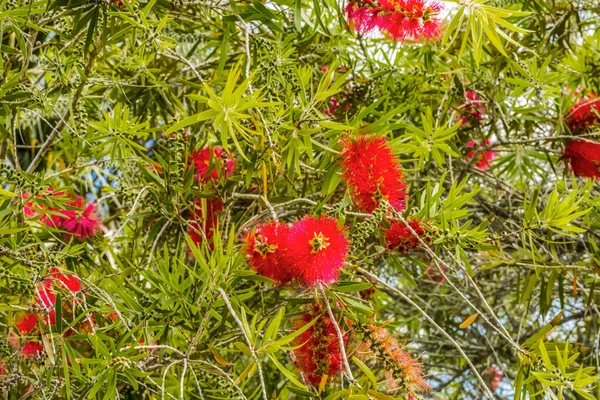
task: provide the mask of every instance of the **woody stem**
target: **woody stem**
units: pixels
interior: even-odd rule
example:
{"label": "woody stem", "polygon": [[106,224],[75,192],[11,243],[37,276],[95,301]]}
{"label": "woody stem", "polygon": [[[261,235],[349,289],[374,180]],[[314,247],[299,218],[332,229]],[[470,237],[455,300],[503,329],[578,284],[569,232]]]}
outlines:
{"label": "woody stem", "polygon": [[352,384],[357,384],[355,379],[350,368],[345,349],[345,345],[342,333],[336,320],[328,301],[328,299],[323,286],[320,282],[318,286],[321,296],[323,297],[326,308],[330,319],[336,331],[340,348],[342,358],[347,375]]}

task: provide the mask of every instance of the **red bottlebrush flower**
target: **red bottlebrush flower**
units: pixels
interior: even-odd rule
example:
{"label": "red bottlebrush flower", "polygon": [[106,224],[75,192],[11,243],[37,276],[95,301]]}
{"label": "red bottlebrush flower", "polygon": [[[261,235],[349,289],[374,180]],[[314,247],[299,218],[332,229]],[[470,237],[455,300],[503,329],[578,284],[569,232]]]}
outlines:
{"label": "red bottlebrush flower", "polygon": [[339,102],[336,97],[331,97],[329,101],[330,106],[331,105],[329,109],[323,111],[324,114],[329,115],[333,115],[337,109],[339,105]]}
{"label": "red bottlebrush flower", "polygon": [[410,354],[387,329],[374,325],[370,325],[361,330],[365,340],[359,347],[362,354],[367,354],[371,353],[375,359],[379,358],[385,361],[384,366],[387,372],[387,382],[390,387],[397,390],[404,389],[408,391],[409,395],[431,390],[430,385],[424,380],[424,374],[421,363]]}
{"label": "red bottlebrush flower", "polygon": [[[436,269],[439,267],[434,267],[433,265],[429,265],[426,270],[425,273],[429,279],[430,280],[435,283],[440,284],[444,282],[445,278],[443,274]],[[440,264],[439,269],[440,267],[445,274],[446,268],[446,267]]]}
{"label": "red bottlebrush flower", "polygon": [[[389,229],[384,229],[385,235],[386,246],[391,249],[396,249],[401,252],[407,252],[411,250],[418,249],[420,245],[419,239],[413,235],[413,234],[402,221],[391,222]],[[425,236],[425,231],[418,220],[408,221],[409,226],[421,237]]]}
{"label": "red bottlebrush flower", "polygon": [[11,329],[8,334],[8,337],[6,338],[6,342],[10,347],[11,349],[15,351],[19,349],[20,347],[20,338],[18,334],[13,330]]}
{"label": "red bottlebrush flower", "polygon": [[356,140],[346,140],[342,155],[343,177],[347,184],[351,195],[357,207],[365,212],[372,212],[379,206],[382,200],[387,200],[396,211],[403,211],[406,207],[405,203],[407,196],[401,168],[398,162],[385,138],[377,138],[370,136],[360,136]]}
{"label": "red bottlebrush flower", "polygon": [[[477,153],[477,158],[475,162],[475,167],[483,171],[489,169],[491,165],[491,161],[496,157],[497,153],[494,151],[485,150]],[[468,147],[474,148],[474,150],[469,151],[466,156],[468,159],[472,159],[475,154],[476,150],[480,145],[473,141],[468,141]],[[489,146],[491,142],[489,138],[485,140],[485,145]]]}
{"label": "red bottlebrush flower", "polygon": [[[142,338],[139,340],[139,344],[142,346],[144,346],[145,342],[145,340],[146,339]],[[157,349],[155,348],[151,348],[147,349],[144,350],[148,351],[151,354]],[[159,343],[158,341],[154,341],[153,344],[153,345],[157,346]]]}
{"label": "red bottlebrush flower", "polygon": [[441,25],[438,15],[442,8],[441,4],[435,0],[351,0],[345,8],[348,19],[357,31],[365,33],[370,32],[376,29],[383,33],[389,35],[394,41],[430,41],[439,37]]}
{"label": "red bottlebrush flower", "polygon": [[367,301],[370,301],[375,294],[376,292],[375,288],[372,287],[365,290],[363,290],[359,292],[359,296],[363,299]]}
{"label": "red bottlebrush flower", "polygon": [[80,240],[84,240],[96,234],[99,230],[100,220],[96,213],[95,205],[92,202],[83,208],[83,197],[79,196],[73,201],[64,203],[68,206],[73,208],[61,211],[64,216],[60,221],[60,226]]}
{"label": "red bottlebrush flower", "polygon": [[594,93],[590,93],[589,95],[577,101],[565,116],[566,121],[570,131],[575,134],[580,133],[584,131],[591,126],[600,124],[600,99]]}
{"label": "red bottlebrush flower", "polygon": [[25,358],[29,358],[38,357],[43,351],[43,347],[39,342],[33,341],[27,341],[23,346],[20,353],[21,357]]}
{"label": "red bottlebrush flower", "polygon": [[318,283],[330,283],[336,281],[343,266],[348,252],[348,244],[343,227],[339,226],[335,219],[324,216],[317,217],[306,216],[292,225],[290,230],[287,249],[285,251],[286,262],[290,265],[293,277],[298,279],[308,286],[312,286]]}
{"label": "red bottlebrush flower", "polygon": [[163,170],[160,165],[154,165],[152,164],[148,166],[150,169],[158,174],[162,174],[163,172]]}
{"label": "red bottlebrush flower", "polygon": [[56,298],[53,287],[51,279],[46,279],[37,284],[37,300],[44,308],[49,309],[53,308],[56,302]]}
{"label": "red bottlebrush flower", "polygon": [[7,371],[3,362],[2,361],[1,359],[0,361],[0,376],[2,376],[7,375]]}
{"label": "red bottlebrush flower", "polygon": [[27,334],[31,332],[37,325],[38,317],[36,314],[30,313],[23,313],[18,315],[15,319],[15,324],[20,334]]}
{"label": "red bottlebrush flower", "polygon": [[293,279],[290,269],[285,259],[284,253],[287,246],[288,235],[290,230],[289,226],[278,222],[271,222],[258,225],[255,230],[247,234],[242,248],[248,258],[248,262],[257,273],[274,280],[279,284],[287,283]]}
{"label": "red bottlebrush flower", "polygon": [[[29,201],[24,204],[23,211],[26,217],[31,218],[39,217],[39,222],[44,224],[49,227],[54,228],[59,228],[61,220],[63,216],[58,208],[52,207],[34,202],[35,201]],[[45,195],[44,193],[37,196],[38,199],[42,199],[46,196],[57,197],[61,197],[65,196],[65,192],[53,192],[54,188],[47,188]],[[27,201],[30,197],[30,194],[23,194],[23,199]]]}
{"label": "red bottlebrush flower", "polygon": [[495,365],[491,365],[483,374],[485,378],[488,382],[489,386],[492,391],[496,391],[499,387],[503,379],[504,375],[503,371],[502,371],[497,367]]}
{"label": "red bottlebrush flower", "polygon": [[472,123],[480,123],[480,121],[484,119],[484,116],[487,112],[486,108],[478,94],[469,90],[465,90],[465,101],[458,106],[458,110],[460,114],[459,119],[463,127]]}
{"label": "red bottlebrush flower", "polygon": [[47,317],[43,318],[43,319],[47,326],[48,325],[52,326],[56,325],[56,313],[54,309],[53,309],[49,311]]}
{"label": "red bottlebrush flower", "polygon": [[190,163],[193,163],[196,172],[195,179],[203,183],[208,183],[210,180],[217,181],[221,178],[232,175],[234,167],[234,160],[223,151],[221,147],[215,147],[211,149],[210,147],[206,147],[200,150],[192,152],[190,156]]}
{"label": "red bottlebrush flower", "polygon": [[600,143],[578,139],[570,142],[566,147],[564,153],[564,157],[569,160],[571,168],[577,176],[596,178],[600,177]]}
{"label": "red bottlebrush flower", "polygon": [[338,339],[334,324],[327,315],[322,315],[321,305],[315,304],[310,312],[305,314],[296,321],[297,329],[301,328],[315,318],[320,315],[317,321],[309,328],[295,339],[294,345],[300,347],[294,351],[297,365],[303,374],[306,381],[312,385],[317,386],[320,384],[324,376],[333,377],[342,371],[342,357]]}
{"label": "red bottlebrush flower", "polygon": [[50,268],[50,272],[53,278],[60,281],[61,285],[66,288],[73,293],[79,292],[81,289],[81,284],[80,280],[76,275],[72,274],[61,274],[57,268]]}
{"label": "red bottlebrush flower", "polygon": [[188,233],[193,242],[197,245],[203,242],[205,236],[210,242],[214,234],[214,228],[216,227],[218,220],[218,215],[223,209],[223,204],[218,198],[213,198],[209,199],[206,199],[206,210],[203,210],[202,199],[196,199],[193,207],[192,214],[189,220],[188,227]]}
{"label": "red bottlebrush flower", "polygon": [[93,333],[97,324],[96,322],[96,318],[94,314],[89,314],[81,321],[80,325],[80,329],[84,331],[89,333]]}
{"label": "red bottlebrush flower", "polygon": [[[23,212],[26,217],[31,218],[35,216],[37,212],[33,209],[34,205],[33,202],[30,201],[25,203],[23,208]],[[22,195],[23,200],[27,200],[31,197],[29,194],[26,193]]]}
{"label": "red bottlebrush flower", "polygon": [[120,313],[118,311],[114,311],[109,314],[108,313],[108,318],[113,322],[114,322],[119,319]]}

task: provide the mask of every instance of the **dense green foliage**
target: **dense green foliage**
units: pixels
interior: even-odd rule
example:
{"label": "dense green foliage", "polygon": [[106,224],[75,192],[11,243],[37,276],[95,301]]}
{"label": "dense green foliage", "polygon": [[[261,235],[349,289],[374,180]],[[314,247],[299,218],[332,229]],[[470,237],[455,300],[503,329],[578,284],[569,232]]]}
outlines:
{"label": "dense green foliage", "polygon": [[[598,182],[573,175],[561,154],[572,135],[565,117],[580,94],[600,93],[600,8],[595,0],[466,0],[445,4],[443,36],[433,43],[399,43],[380,35],[356,33],[347,25],[343,2],[331,0],[207,1],[0,0],[0,361],[0,390],[10,398],[281,398],[409,399],[402,381],[390,387],[383,355],[363,354],[370,328],[385,326],[422,365],[432,390],[411,395],[439,399],[499,398],[599,399],[597,370],[600,366],[600,202]],[[353,243],[339,282],[324,287],[274,286],[272,281],[255,273],[241,252],[241,239],[257,222],[275,218],[292,223],[308,213],[338,217]],[[387,137],[402,164],[409,200],[402,218],[422,220],[431,239],[406,254],[386,249],[381,226],[385,227],[385,203],[371,214],[357,211],[341,177],[340,158],[343,137],[367,133]],[[349,369],[316,387],[306,383],[293,362],[297,320],[316,301],[327,302],[344,335]],[[56,204],[48,188],[93,201],[102,221],[101,231],[84,241],[44,222],[38,212]],[[24,312],[43,313],[39,289],[53,268],[80,276],[82,289],[74,294],[56,287],[55,325],[38,321],[35,331],[19,334],[14,323]],[[203,184],[188,165],[189,154],[208,146],[220,146],[236,160],[232,175]],[[196,199],[218,198],[225,204],[213,236],[196,246],[188,233]],[[30,339],[44,347],[34,358],[23,358],[21,347]],[[495,151],[490,169],[477,167],[478,156]],[[466,106],[469,93],[477,93],[479,106]],[[600,137],[600,126],[581,135],[591,139]],[[25,212],[33,198],[35,217]],[[504,374],[500,383],[493,380],[500,369]]]}

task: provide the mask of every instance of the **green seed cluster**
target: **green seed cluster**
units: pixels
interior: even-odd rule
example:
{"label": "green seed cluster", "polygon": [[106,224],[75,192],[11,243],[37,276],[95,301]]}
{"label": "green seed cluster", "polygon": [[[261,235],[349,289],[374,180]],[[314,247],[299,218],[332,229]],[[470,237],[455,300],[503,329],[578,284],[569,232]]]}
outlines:
{"label": "green seed cluster", "polygon": [[369,218],[355,225],[350,237],[352,252],[363,247],[367,240],[378,228],[385,219],[389,208],[389,204],[385,202],[381,202],[380,206],[372,212],[372,218]]}
{"label": "green seed cluster", "polygon": [[168,138],[167,143],[170,158],[172,161],[170,164],[170,176],[172,184],[176,186],[181,186],[183,183],[183,178],[186,171],[187,161],[185,157],[186,151],[186,142],[185,132],[180,130],[174,133]]}

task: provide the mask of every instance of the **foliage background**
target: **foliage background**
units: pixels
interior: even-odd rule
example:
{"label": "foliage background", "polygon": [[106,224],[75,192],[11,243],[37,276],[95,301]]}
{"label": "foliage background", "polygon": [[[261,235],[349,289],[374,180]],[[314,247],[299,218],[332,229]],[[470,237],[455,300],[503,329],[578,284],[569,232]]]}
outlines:
{"label": "foliage background", "polygon": [[[0,384],[9,398],[262,398],[262,385],[274,398],[407,398],[403,392],[391,392],[380,382],[381,362],[363,368],[350,360],[357,384],[338,378],[322,390],[303,385],[289,355],[291,323],[321,293],[308,289],[277,288],[246,266],[238,241],[244,229],[274,214],[289,222],[307,213],[327,210],[342,219],[353,233],[367,228],[372,217],[354,213],[339,174],[340,137],[365,132],[387,136],[401,159],[411,198],[406,215],[418,215],[438,231],[429,247],[407,255],[385,251],[380,232],[371,233],[353,252],[339,284],[327,289],[327,296],[344,330],[347,318],[361,321],[373,314],[408,343],[407,348],[422,361],[433,389],[424,397],[442,399],[478,399],[488,396],[472,369],[482,374],[493,364],[506,374],[494,397],[600,399],[595,371],[600,365],[598,277],[600,273],[598,184],[572,176],[560,154],[570,136],[563,117],[575,101],[575,92],[600,91],[600,9],[595,1],[538,0],[446,3],[445,37],[431,44],[397,44],[382,36],[356,34],[347,26],[341,1],[168,1],[2,0],[0,6],[1,61],[0,96],[0,246],[2,358],[8,372]],[[30,307],[35,287],[54,266],[80,275],[85,288],[83,314],[98,316],[96,331],[65,338],[58,332],[43,332],[47,346],[40,361],[23,361],[7,342],[17,312]],[[64,240],[64,236],[24,217],[22,194],[41,193],[49,187],[71,191],[95,202],[103,218],[103,233],[83,243]],[[235,173],[222,185],[198,187],[185,164],[189,153],[208,144],[222,146],[236,156]],[[189,255],[186,240],[187,221],[194,199],[216,195],[226,202],[213,249],[205,244]],[[467,90],[478,92],[487,111],[483,124],[455,125]],[[481,171],[466,157],[468,141],[488,139],[499,154],[488,171]],[[430,265],[446,272],[446,280],[438,284],[427,271]],[[333,95],[349,106],[327,113]],[[378,289],[369,302],[357,294],[372,285]],[[115,322],[101,318],[115,309],[121,314]],[[463,329],[459,325],[476,313],[480,317]],[[165,173],[159,174],[148,165],[159,164]],[[593,367],[577,375],[578,365]],[[83,342],[88,350],[74,353]],[[598,136],[597,127],[585,136]]]}

